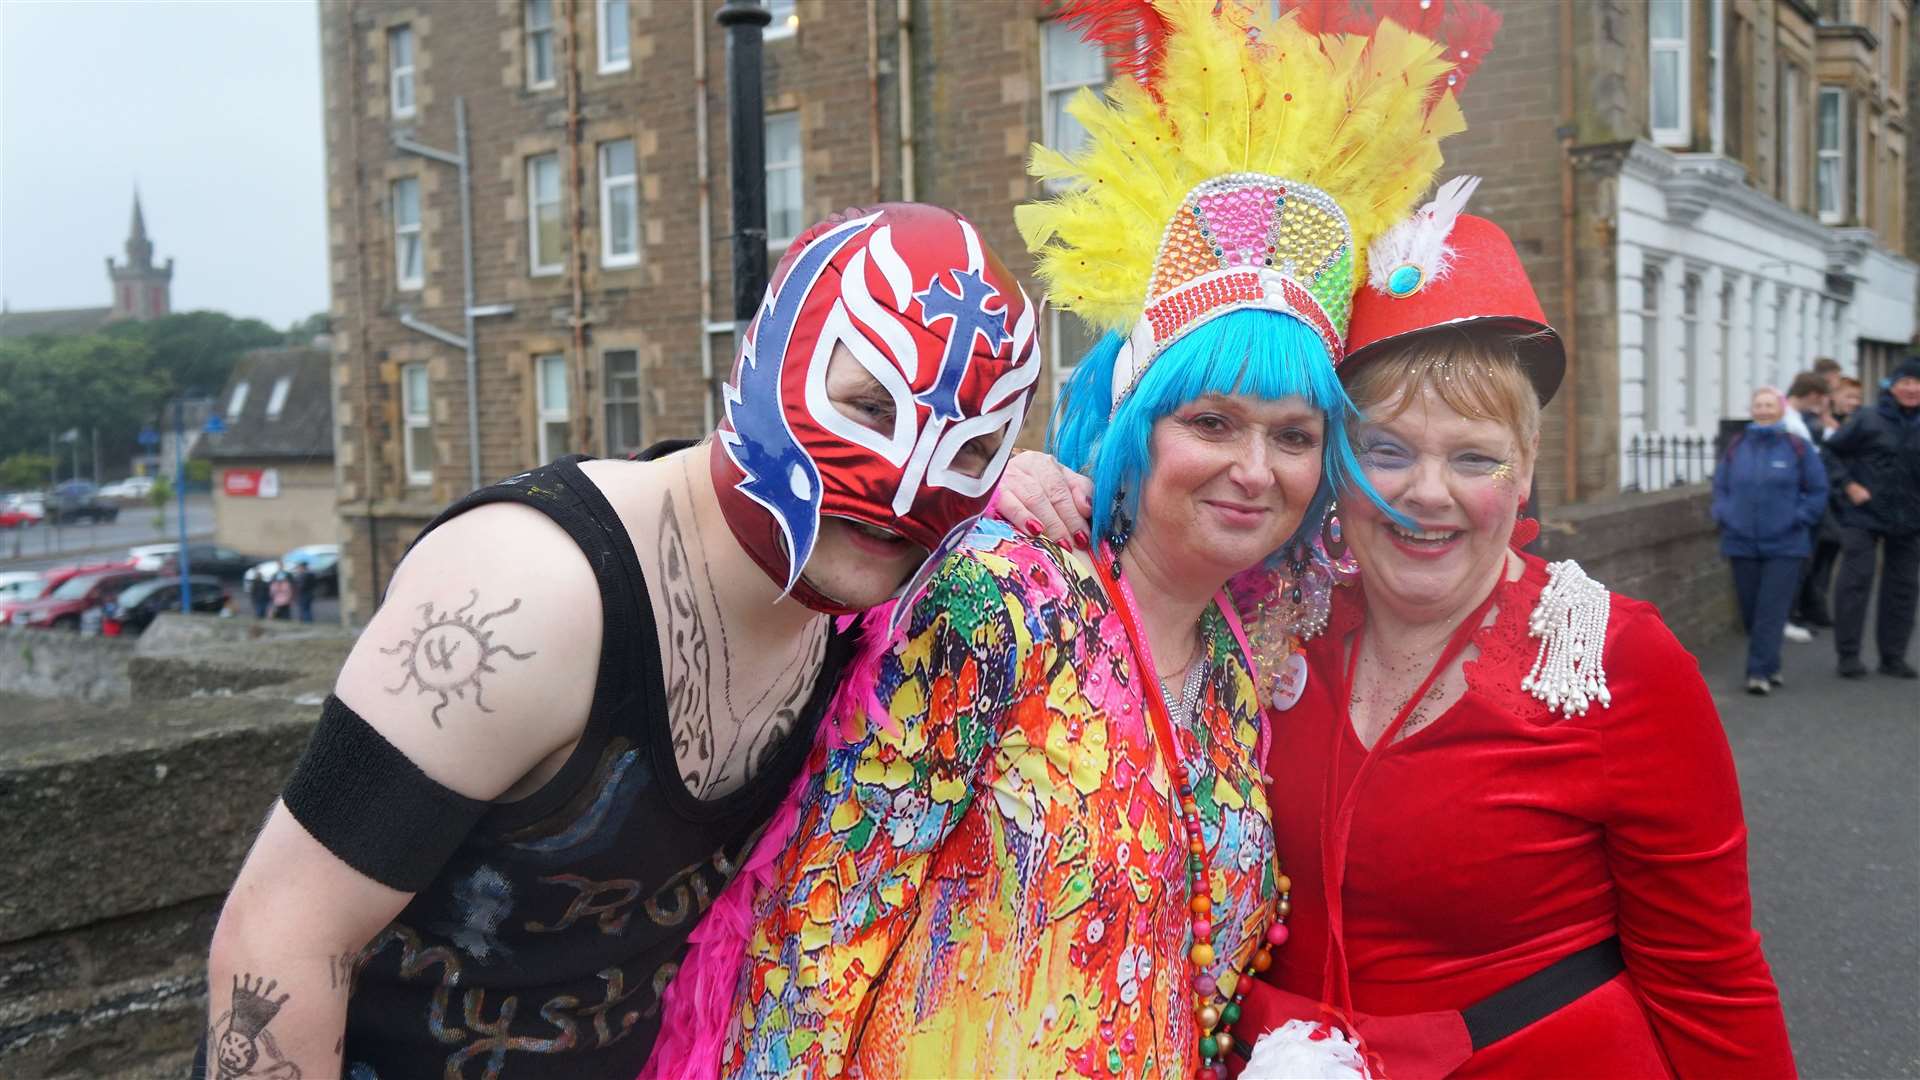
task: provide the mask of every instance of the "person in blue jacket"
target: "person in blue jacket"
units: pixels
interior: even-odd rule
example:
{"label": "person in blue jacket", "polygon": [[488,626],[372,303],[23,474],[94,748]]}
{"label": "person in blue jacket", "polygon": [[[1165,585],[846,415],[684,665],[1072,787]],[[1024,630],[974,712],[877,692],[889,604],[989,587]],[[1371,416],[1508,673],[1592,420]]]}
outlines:
{"label": "person in blue jacket", "polygon": [[1785,398],[1777,388],[1757,388],[1751,399],[1752,423],[1728,443],[1713,479],[1712,515],[1720,529],[1720,547],[1731,563],[1742,618],[1748,637],[1747,692],[1763,696],[1780,683],[1782,636],[1804,564],[1811,549],[1811,535],[1825,511],[1828,492],[1827,474],[1818,451],[1784,427]]}

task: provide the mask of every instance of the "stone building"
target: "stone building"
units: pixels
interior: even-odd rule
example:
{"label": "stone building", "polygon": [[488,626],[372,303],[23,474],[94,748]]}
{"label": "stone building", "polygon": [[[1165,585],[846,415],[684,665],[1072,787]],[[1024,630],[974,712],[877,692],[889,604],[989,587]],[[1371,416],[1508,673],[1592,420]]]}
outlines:
{"label": "stone building", "polygon": [[222,431],[203,440],[204,451],[214,464],[213,491],[216,542],[234,549],[272,557],[307,544],[331,542],[337,533],[334,501],[333,424],[329,353],[320,345],[256,349],[240,357],[213,407],[220,410]]}
{"label": "stone building", "polygon": [[[487,0],[450,12],[423,0],[346,0],[322,6],[340,504],[346,615],[364,619],[406,544],[439,507],[477,485],[573,450],[610,455],[707,430],[732,357],[724,39],[709,4],[661,0]],[[1449,170],[1485,176],[1474,207],[1512,232],[1552,318],[1573,346],[1572,377],[1547,419],[1537,486],[1546,507],[1613,493],[1632,482],[1626,452],[1634,435],[1704,433],[1742,410],[1750,386],[1784,379],[1822,354],[1871,375],[1913,336],[1915,270],[1905,252],[1908,0],[1606,0],[1561,4],[1497,0],[1506,28],[1463,100],[1472,130],[1448,145]],[[883,198],[933,201],[967,213],[1016,272],[1029,268],[1010,209],[1041,193],[1023,170],[1031,142],[1071,148],[1079,130],[1062,108],[1074,91],[1106,81],[1101,57],[1049,17],[1045,0],[766,0],[774,14],[764,48],[768,200],[775,255],[803,225],[841,207]],[[455,102],[464,104],[470,158],[473,318],[465,291]],[[1054,387],[1091,341],[1075,319],[1055,313],[1044,328]],[[1036,442],[1052,394],[1038,398],[1025,440]]]}
{"label": "stone building", "polygon": [[125,263],[118,263],[110,256],[105,260],[113,299],[109,306],[21,311],[0,310],[0,338],[26,337],[41,334],[88,334],[113,321],[153,319],[171,313],[170,286],[175,261],[170,257],[162,267],[153,263],[153,246],[148,237],[138,192],[134,196],[129,235],[124,245]]}

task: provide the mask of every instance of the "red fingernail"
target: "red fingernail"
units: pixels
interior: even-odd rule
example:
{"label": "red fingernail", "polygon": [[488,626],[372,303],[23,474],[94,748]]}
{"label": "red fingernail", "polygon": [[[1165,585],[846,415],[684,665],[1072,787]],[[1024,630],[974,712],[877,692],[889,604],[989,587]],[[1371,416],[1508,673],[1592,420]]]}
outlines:
{"label": "red fingernail", "polygon": [[1029,519],[1025,525],[1025,531],[1029,534],[1036,537],[1042,535],[1043,529],[1041,522],[1036,519]]}
{"label": "red fingernail", "polygon": [[1086,532],[1083,530],[1075,533],[1073,538],[1077,547],[1084,551],[1091,551],[1089,538]]}

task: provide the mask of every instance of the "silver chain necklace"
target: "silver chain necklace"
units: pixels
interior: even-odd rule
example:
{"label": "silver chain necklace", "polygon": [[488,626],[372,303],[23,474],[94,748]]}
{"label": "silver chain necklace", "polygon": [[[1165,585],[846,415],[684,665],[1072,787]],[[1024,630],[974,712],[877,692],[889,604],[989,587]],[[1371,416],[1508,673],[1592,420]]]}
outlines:
{"label": "silver chain necklace", "polygon": [[1189,666],[1178,701],[1168,692],[1163,679],[1159,688],[1171,721],[1178,726],[1188,723],[1196,710],[1201,694],[1206,666],[1204,662],[1204,644],[1200,653]]}

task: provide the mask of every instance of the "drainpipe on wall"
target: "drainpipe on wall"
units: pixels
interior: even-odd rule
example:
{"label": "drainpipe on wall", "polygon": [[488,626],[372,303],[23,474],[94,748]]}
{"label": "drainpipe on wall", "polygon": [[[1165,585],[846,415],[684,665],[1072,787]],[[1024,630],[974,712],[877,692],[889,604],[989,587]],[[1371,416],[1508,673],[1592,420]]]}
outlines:
{"label": "drainpipe on wall", "polygon": [[713,431],[719,418],[715,415],[713,386],[715,377],[712,338],[713,329],[712,186],[709,139],[707,46],[705,13],[699,4],[689,5],[694,27],[695,125],[698,201],[698,255],[700,290],[700,316],[699,347],[703,400],[703,433]]}
{"label": "drainpipe on wall", "polygon": [[[358,349],[367,360],[359,372],[358,391],[361,436],[362,496],[367,530],[370,595],[377,608],[382,592],[376,503],[378,472],[373,451],[372,364],[374,357],[369,341],[368,286],[370,279],[365,221],[365,179],[360,140],[360,121],[362,110],[357,4],[349,3],[345,16],[346,54],[344,85],[347,89],[347,145],[351,147],[352,179],[352,213],[358,294],[355,306],[355,326],[350,348]],[[346,621],[346,605],[342,604],[342,621]]]}
{"label": "drainpipe on wall", "polygon": [[581,152],[583,120],[580,102],[581,79],[577,0],[564,0],[565,52],[567,67],[566,102],[566,135],[568,142],[571,212],[570,233],[573,257],[568,262],[571,297],[569,323],[571,331],[570,387],[572,440],[575,451],[592,453],[592,412],[588,407],[589,388],[583,279],[588,255],[584,248],[585,191]]}
{"label": "drainpipe on wall", "polygon": [[1575,179],[1573,153],[1576,138],[1574,14],[1577,8],[1569,3],[1560,9],[1559,28],[1561,123],[1561,248],[1562,324],[1559,329],[1566,358],[1566,368],[1560,391],[1563,413],[1563,504],[1578,502],[1579,422],[1579,370],[1577,342],[1577,269],[1575,211]]}
{"label": "drainpipe on wall", "polygon": [[878,0],[866,0],[867,38],[867,67],[870,134],[870,200],[877,202],[882,198],[881,173],[881,123],[879,99],[878,24]]}
{"label": "drainpipe on wall", "polygon": [[912,98],[911,0],[896,0],[899,104],[899,146],[902,201],[916,201],[916,178],[914,164],[914,128]]}

